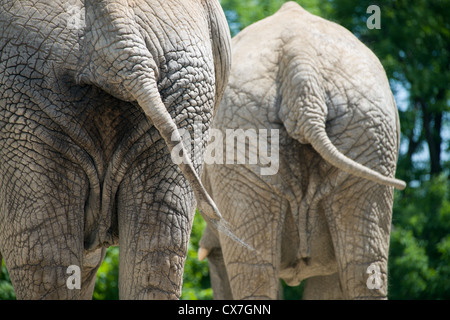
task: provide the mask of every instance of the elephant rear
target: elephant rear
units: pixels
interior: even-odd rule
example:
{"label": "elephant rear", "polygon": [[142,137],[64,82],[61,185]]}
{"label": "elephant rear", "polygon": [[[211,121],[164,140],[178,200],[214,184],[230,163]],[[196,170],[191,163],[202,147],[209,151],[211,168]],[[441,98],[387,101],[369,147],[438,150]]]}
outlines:
{"label": "elephant rear", "polygon": [[[275,14],[246,28],[233,39],[233,64],[229,84],[213,125],[224,133],[229,129],[279,130],[279,171],[275,175],[263,176],[258,174],[258,165],[248,163],[241,165],[227,163],[206,166],[214,198],[224,217],[234,225],[238,236],[255,248],[256,252],[249,252],[219,236],[220,249],[234,298],[278,298],[278,278],[282,277],[292,285],[311,278],[308,297],[384,298],[387,292],[387,263],[393,199],[393,186],[403,189],[406,183],[395,178],[399,139],[398,114],[386,74],[376,56],[354,36],[342,27],[308,13],[293,2],[286,4]],[[329,295],[320,296],[319,287],[333,287]],[[368,272],[372,270],[376,273],[377,285],[371,285]],[[215,255],[212,263],[217,265],[213,270],[220,270],[221,263]]]}
{"label": "elephant rear", "polygon": [[[206,218],[222,225],[220,213],[200,182],[205,140],[198,136],[188,148],[182,143],[178,129],[183,128],[192,135],[197,130],[207,134],[216,104],[223,94],[229,71],[229,32],[224,14],[217,0],[195,1],[162,0],[134,1],[109,0],[59,1],[24,0],[20,1],[0,1],[0,235],[0,249],[8,267],[18,298],[53,298],[64,299],[91,298],[97,269],[102,261],[106,247],[120,243],[121,251],[119,284],[121,298],[178,298],[181,293],[182,274],[195,206],[201,207]],[[81,280],[81,290],[72,290],[66,283],[68,266],[79,266]],[[170,155],[173,148],[181,145],[183,162],[175,165]]]}

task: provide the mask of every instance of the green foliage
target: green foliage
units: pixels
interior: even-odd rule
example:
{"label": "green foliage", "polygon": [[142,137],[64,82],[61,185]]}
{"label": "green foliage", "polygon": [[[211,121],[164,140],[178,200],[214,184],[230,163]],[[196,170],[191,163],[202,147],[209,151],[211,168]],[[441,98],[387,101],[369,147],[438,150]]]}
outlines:
{"label": "green foliage", "polygon": [[296,286],[290,286],[286,284],[282,279],[281,282],[281,295],[283,296],[279,297],[284,300],[298,300],[302,298],[304,287],[304,282],[300,283],[300,285]]}
{"label": "green foliage", "polygon": [[111,247],[108,248],[104,259],[97,273],[96,283],[95,288],[93,295],[93,300],[117,300],[119,297],[118,291],[119,257],[119,247]]}
{"label": "green foliage", "polygon": [[426,181],[418,188],[409,188],[402,193],[397,194],[393,215],[393,229],[391,235],[391,242],[389,272],[390,277],[389,299],[450,299],[450,182],[447,175],[443,174]]}
{"label": "green foliage", "polygon": [[1,268],[0,273],[0,300],[15,300],[16,297],[11,282],[8,272],[5,265],[4,261],[0,261]]}
{"label": "green foliage", "polygon": [[[232,36],[236,35],[241,30],[253,23],[273,14],[288,0],[221,0],[220,2],[227,18]],[[315,14],[319,14],[320,9],[319,9],[321,1],[317,0],[306,0],[302,1],[294,1],[300,4],[306,9]]]}
{"label": "green foliage", "polygon": [[188,249],[188,253],[185,265],[182,294],[181,299],[188,300],[209,300],[213,298],[211,286],[209,278],[209,270],[207,260],[199,261],[197,257],[197,252],[199,248],[199,242],[204,229],[206,225],[206,223],[197,211],[194,220],[193,228]]}

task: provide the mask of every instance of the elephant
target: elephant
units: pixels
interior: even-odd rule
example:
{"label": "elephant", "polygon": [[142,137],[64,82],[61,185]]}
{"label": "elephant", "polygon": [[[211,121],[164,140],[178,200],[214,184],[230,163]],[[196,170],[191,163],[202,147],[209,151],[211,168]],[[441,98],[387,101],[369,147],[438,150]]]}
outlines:
{"label": "elephant", "polygon": [[[394,178],[399,149],[400,129],[397,107],[384,69],[375,54],[345,28],[308,12],[295,2],[286,2],[276,13],[245,28],[232,39],[232,68],[227,88],[213,121],[213,128],[226,137],[226,143],[218,144],[223,153],[234,155],[231,160],[205,162],[203,181],[225,220],[234,227],[234,234],[254,250],[234,243],[207,225],[200,242],[199,259],[208,258],[214,299],[280,299],[280,278],[288,285],[295,286],[305,280],[303,299],[385,299],[387,295],[387,268],[394,188],[405,189],[406,182]],[[266,153],[278,154],[273,165],[264,157],[251,162],[252,148],[257,154]],[[231,140],[227,134],[241,130],[241,144]],[[263,130],[276,134],[256,136],[267,137],[262,143],[252,137]],[[245,162],[237,162],[238,154],[246,154]],[[262,174],[269,164],[276,170]]]}
{"label": "elephant", "polygon": [[91,299],[95,284],[96,273],[109,246],[120,246],[119,295],[121,299],[178,299],[181,294],[183,271],[195,208],[199,208],[206,219],[223,231],[227,228],[214,202],[202,185],[201,176],[206,139],[198,139],[182,147],[182,163],[174,164],[171,151],[182,142],[179,130],[208,132],[214,112],[224,92],[231,65],[231,39],[225,15],[217,0],[69,0],[28,0],[14,1],[0,0],[0,184],[0,250],[8,270],[18,299]]}

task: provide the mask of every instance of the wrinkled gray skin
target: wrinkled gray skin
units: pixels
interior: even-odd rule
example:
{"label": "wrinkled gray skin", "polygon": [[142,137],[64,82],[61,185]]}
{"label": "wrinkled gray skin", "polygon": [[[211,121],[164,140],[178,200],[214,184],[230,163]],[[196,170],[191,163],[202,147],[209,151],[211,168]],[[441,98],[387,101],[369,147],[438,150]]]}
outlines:
{"label": "wrinkled gray skin", "polygon": [[[205,183],[224,218],[232,225],[237,236],[256,250],[251,251],[206,228],[198,258],[208,255],[215,299],[274,299],[279,297],[279,277],[291,285],[297,285],[306,278],[304,298],[321,299],[385,298],[387,293],[387,264],[394,186],[400,189],[405,187],[404,182],[394,179],[400,135],[397,109],[383,68],[373,53],[344,28],[310,14],[294,3],[286,3],[276,14],[252,25],[241,32],[232,41],[232,56],[233,62],[229,85],[214,120],[214,126],[225,134],[227,129],[279,129],[279,171],[273,175],[260,175],[260,165],[212,164],[205,167]],[[368,289],[367,282],[370,276],[366,270],[372,265],[379,268],[380,289]],[[371,278],[369,288],[377,285]]]}
{"label": "wrinkled gray skin", "polygon": [[[109,245],[120,245],[120,261],[119,290],[121,299],[171,299],[180,297],[183,269],[196,203],[211,223],[220,225],[220,214],[200,182],[205,140],[195,141],[183,155],[185,160],[179,167],[172,162],[170,152],[181,140],[177,127],[194,131],[194,123],[203,132],[208,132],[214,108],[224,91],[230,67],[230,36],[223,12],[217,0],[156,0],[14,1],[0,0],[0,250],[10,274],[18,299],[64,299],[91,298],[97,270]],[[69,290],[66,284],[67,268],[72,265],[80,266],[82,275],[81,289]]]}

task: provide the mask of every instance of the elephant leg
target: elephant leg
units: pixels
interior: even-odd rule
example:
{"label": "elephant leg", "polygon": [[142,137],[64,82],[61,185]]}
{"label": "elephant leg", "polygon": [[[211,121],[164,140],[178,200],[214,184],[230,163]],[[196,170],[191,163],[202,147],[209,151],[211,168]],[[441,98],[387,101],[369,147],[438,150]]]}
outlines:
{"label": "elephant leg", "polygon": [[254,184],[244,181],[232,180],[230,185],[221,192],[227,196],[223,199],[224,206],[219,200],[218,205],[231,225],[233,231],[238,238],[251,246],[253,251],[220,233],[220,240],[224,259],[234,299],[240,300],[245,299],[277,299],[279,295],[279,269],[281,253],[281,241],[280,232],[282,223],[280,215],[281,209],[280,199],[275,199],[274,193],[256,188],[247,187]]}
{"label": "elephant leg", "polygon": [[213,248],[208,255],[209,270],[212,289],[213,289],[214,300],[232,300],[233,297],[226,268],[221,248]]}
{"label": "elephant leg", "polygon": [[[221,237],[223,254],[229,281],[232,291],[233,298],[237,300],[250,299],[277,299],[279,295],[279,251],[280,245],[279,240],[272,238],[277,236],[271,221],[265,224],[260,220],[261,224],[251,220],[252,226],[251,225],[252,233],[248,230],[241,230],[244,232],[234,232],[237,236],[255,249],[252,251],[229,238],[225,237]],[[257,210],[240,210],[243,215],[258,212],[258,217],[253,216],[253,219],[266,216]],[[246,235],[251,234],[255,237],[252,239],[246,237]],[[244,221],[243,224],[249,224],[250,221]]]}
{"label": "elephant leg", "polygon": [[305,285],[303,294],[302,298],[305,300],[342,300],[343,296],[339,281],[339,276],[336,272],[335,274],[324,276],[318,276],[309,278],[305,280]]}
{"label": "elephant leg", "polygon": [[106,253],[106,248],[101,248],[90,252],[86,252],[83,259],[83,266],[81,270],[82,274],[82,278],[81,293],[80,297],[84,300],[88,300],[92,299],[93,294],[95,287],[97,272],[102,263]]}
{"label": "elephant leg", "polygon": [[[3,173],[0,182],[3,194],[0,213],[1,217],[0,228],[0,248],[11,278],[18,299],[81,299],[81,289],[67,287],[68,271],[69,266],[82,267],[83,255],[83,242],[84,208],[86,201],[87,182],[81,169],[68,160],[65,164],[59,154],[48,150],[44,156],[34,154],[35,150],[39,150],[39,146],[27,146],[30,152],[21,154],[21,159],[13,158],[20,152],[10,152],[11,161],[2,163],[0,168]],[[15,150],[21,150],[22,146],[16,146]]]}
{"label": "elephant leg", "polygon": [[155,161],[154,156],[157,152],[152,149],[148,157],[142,156],[128,172],[119,186],[118,203],[119,241],[120,250],[119,269],[119,295],[121,299],[178,299],[181,294],[184,267],[195,208],[192,191],[179,169],[172,162],[169,154]]}
{"label": "elephant leg", "polygon": [[337,260],[341,288],[345,299],[385,299],[387,295],[387,269],[392,206],[393,188],[379,185],[364,180],[348,179],[334,196],[328,206],[327,215],[329,220],[330,230]]}
{"label": "elephant leg", "polygon": [[206,256],[208,260],[210,279],[214,297],[215,300],[232,300],[233,298],[228,276],[219,239],[209,225],[207,225],[204,231],[200,242],[199,259],[202,260],[205,256],[200,252],[206,252]]}

